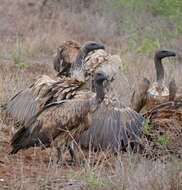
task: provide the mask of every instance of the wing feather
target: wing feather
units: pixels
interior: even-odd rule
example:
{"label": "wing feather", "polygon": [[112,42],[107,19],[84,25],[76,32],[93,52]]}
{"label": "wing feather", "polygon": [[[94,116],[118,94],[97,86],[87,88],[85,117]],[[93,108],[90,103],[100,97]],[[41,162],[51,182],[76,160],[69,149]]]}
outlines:
{"label": "wing feather", "polygon": [[129,108],[125,107],[121,103],[121,108],[117,108],[116,106],[109,106],[104,103],[106,102],[103,102],[95,115],[93,115],[93,119],[91,123],[91,127],[80,136],[79,141],[79,142],[83,147],[88,148],[89,144],[87,143],[91,141],[92,148],[97,149],[100,147],[104,150],[110,147],[112,151],[117,151],[123,149],[125,149],[129,141],[137,143],[139,138],[141,138],[142,134],[142,129],[144,122],[145,119],[139,114]]}
{"label": "wing feather", "polygon": [[140,112],[140,111],[144,106],[146,102],[146,96],[147,90],[148,90],[150,85],[150,81],[146,78],[143,78],[143,79],[140,83],[137,89],[133,92],[131,100],[131,104],[132,110],[133,108],[136,112]]}
{"label": "wing feather", "polygon": [[19,93],[14,97],[6,104],[3,107],[4,111],[9,115],[10,115],[15,119],[19,121],[23,121],[30,118],[30,116],[34,114],[34,112],[36,109],[37,100],[32,101],[32,97],[34,96],[34,90],[26,89]]}
{"label": "wing feather", "polygon": [[[90,110],[90,102],[87,98],[83,100],[77,99],[75,100],[65,100],[60,102],[52,103],[48,105],[38,113],[34,116],[19,130],[15,134],[11,141],[11,146],[13,147],[12,154],[17,153],[21,149],[25,149],[34,146],[39,146],[42,144],[49,146],[54,139],[62,134],[61,139],[65,141],[68,139],[69,133],[65,133],[65,131],[71,131],[76,128],[84,121],[89,121],[84,118],[88,116],[87,115]],[[83,129],[89,127],[85,124],[86,125],[82,125]]]}
{"label": "wing feather", "polygon": [[2,106],[5,112],[9,115],[15,120],[19,122],[23,123],[27,122],[30,118],[38,112],[48,104],[52,102],[54,102],[66,99],[70,99],[75,95],[75,91],[81,87],[84,82],[69,78],[59,79],[59,81],[55,81],[51,79],[47,76],[44,75],[39,78],[29,87],[23,90],[17,94],[7,103]]}

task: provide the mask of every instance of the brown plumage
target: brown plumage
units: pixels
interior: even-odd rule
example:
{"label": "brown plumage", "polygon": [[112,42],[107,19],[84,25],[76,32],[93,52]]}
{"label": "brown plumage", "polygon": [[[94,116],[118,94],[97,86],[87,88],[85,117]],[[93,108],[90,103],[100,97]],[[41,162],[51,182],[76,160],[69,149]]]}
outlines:
{"label": "brown plumage", "polygon": [[142,135],[142,129],[144,125],[145,121],[144,117],[128,107],[124,106],[121,102],[113,102],[110,98],[106,97],[98,109],[98,111],[94,113],[94,119],[91,123],[91,127],[81,135],[79,139],[79,143],[82,147],[87,148],[91,148],[91,150],[105,150],[109,149],[113,152],[117,152],[122,150],[137,151],[138,145],[140,142]]}
{"label": "brown plumage", "polygon": [[174,101],[176,97],[177,89],[177,87],[174,79],[172,79],[169,84],[169,101]]}
{"label": "brown plumage", "polygon": [[[111,55],[102,49],[98,49],[98,50],[93,51],[88,54],[83,61],[82,66],[83,71],[84,69],[84,80],[87,81],[87,85],[90,85],[89,87],[91,87],[91,79],[93,74],[94,73],[98,71],[102,71],[106,73],[108,77],[108,81],[110,84],[108,90],[107,88],[108,92],[111,96],[116,95],[120,96],[119,95],[119,91],[121,90],[119,85],[120,83],[122,70],[122,66],[120,57],[117,55]],[[65,73],[64,74],[68,76],[72,76],[79,77],[79,72],[73,72],[76,70],[74,65],[72,61],[72,64],[67,64],[67,69]],[[60,70],[64,70],[64,68],[63,61],[57,62],[58,65],[59,63]],[[71,58],[69,59],[73,59],[73,54],[69,52],[66,56]],[[62,61],[64,58],[64,54],[60,53],[57,54],[57,56],[62,57]],[[116,90],[115,86],[119,86]],[[71,44],[70,46],[70,50],[72,48]],[[69,71],[68,66],[70,66],[70,70]],[[68,43],[69,45],[69,40]]]}
{"label": "brown plumage", "polygon": [[165,102],[169,100],[169,90],[164,84],[164,69],[161,60],[166,57],[175,56],[176,56],[176,53],[174,51],[160,50],[155,52],[154,60],[156,71],[157,81],[149,86],[150,82],[148,79],[144,79],[138,87],[139,88],[135,91],[133,93],[131,101],[131,106],[134,110],[138,112],[143,113],[155,106],[161,103]]}
{"label": "brown plumage", "polygon": [[71,40],[63,42],[59,47],[58,46],[57,53],[55,55],[53,63],[54,69],[58,72],[57,76],[61,76],[64,75],[68,76],[69,75],[69,71],[71,66],[71,63],[73,63],[81,47],[81,46],[78,42]]}
{"label": "brown plumage", "polygon": [[150,127],[146,129],[145,134],[148,140],[145,147],[146,154],[150,155],[152,157],[159,157],[169,155],[177,156],[178,158],[182,158],[182,145],[181,141],[182,135],[182,100],[180,99],[176,99],[178,100],[170,101],[166,102],[157,106],[153,108],[149,111],[144,114],[144,117],[149,120],[150,124],[149,122]]}
{"label": "brown plumage", "polygon": [[134,91],[132,95],[131,102],[132,106],[131,106],[134,110],[138,112],[142,109],[146,102],[147,94],[147,90],[148,90],[150,86],[150,82],[147,78],[143,78],[143,79],[139,84],[139,88],[138,88]]}
{"label": "brown plumage", "polygon": [[[131,143],[134,147],[136,149],[138,142],[142,135],[142,130],[144,118],[138,114],[134,111],[128,108],[123,105],[119,101],[113,102],[111,98],[107,98],[98,110],[96,117],[101,119],[93,120],[90,125],[92,129],[85,134],[80,138],[80,142],[82,146],[88,147],[88,143],[87,143],[90,138],[95,136],[99,136],[93,145],[93,149],[94,148],[102,147],[102,149],[106,149],[110,147],[114,151],[116,151],[127,148],[127,145]],[[114,83],[116,75],[120,75],[120,59],[116,56],[109,56],[105,51],[101,50],[97,50],[97,51],[87,56],[83,64],[73,64],[70,69],[71,71],[67,70],[67,72],[71,72],[72,76],[79,77],[83,72],[86,79],[86,85],[81,85],[80,89],[81,88],[85,88],[85,86],[88,86],[88,83],[92,84],[91,76],[98,70],[103,70],[109,74],[109,79],[110,83],[108,86],[108,90],[110,89],[109,94],[112,94],[113,89],[109,87],[113,84],[114,90],[115,88]],[[55,94],[63,95],[60,92]],[[85,54],[82,50],[80,54]],[[54,98],[50,98],[49,100],[54,100]],[[80,59],[75,62],[79,63]],[[39,116],[46,113],[45,111]],[[51,90],[53,85],[52,84],[50,88]],[[106,114],[109,117],[105,117]],[[51,101],[48,101],[49,104]],[[81,133],[78,133],[79,136]]]}
{"label": "brown plumage", "polygon": [[8,103],[3,105],[3,109],[6,111],[7,115],[9,115],[13,117],[17,122],[22,124],[29,120],[34,114],[38,112],[48,104],[52,102],[58,101],[66,99],[70,99],[75,96],[75,91],[82,87],[83,84],[86,84],[82,81],[78,81],[77,79],[73,78],[63,78],[56,81],[45,75],[43,75],[38,78],[34,83],[14,96]]}
{"label": "brown plumage", "polygon": [[[98,108],[104,97],[104,92],[103,81],[107,79],[105,74],[101,72],[97,72],[94,77],[94,79],[96,86],[96,93],[89,91],[78,91],[74,98],[71,100],[65,100],[49,104],[45,107],[38,113],[29,120],[14,136],[11,141],[11,145],[13,149],[10,154],[15,154],[21,149],[26,149],[30,147],[38,146],[42,145],[49,146],[55,138],[56,139],[57,148],[59,143],[69,144],[72,138],[76,138],[85,130],[90,126],[90,123],[93,118],[93,113],[97,112]],[[62,158],[58,158],[58,160]]]}
{"label": "brown plumage", "polygon": [[[123,105],[118,101],[112,103],[112,98],[106,98],[104,100],[96,113],[95,118],[91,123],[91,127],[79,138],[79,142],[83,147],[88,148],[89,146],[89,142],[91,142],[92,148],[95,149],[102,148],[100,149],[105,150],[111,148],[113,152],[125,149],[130,142],[134,145],[135,149],[136,149],[138,143],[142,135],[142,129],[144,121],[143,117],[134,111]],[[90,79],[93,73],[97,71],[97,70],[101,70],[107,73],[110,82],[107,86],[107,92],[110,96],[115,95],[113,92],[118,90],[119,88],[116,89],[119,80],[119,76],[115,81],[116,76],[120,75],[121,69],[121,59],[117,56],[112,56],[108,54],[103,50],[97,50],[88,54],[83,63],[83,70],[85,74],[85,79],[91,86],[93,85]],[[74,77],[78,73],[71,72]],[[75,67],[71,67],[71,70],[76,70]]]}
{"label": "brown plumage", "polygon": [[[3,105],[2,106],[4,111],[19,123],[23,123],[27,121],[35,114],[41,109],[49,103],[65,99],[69,99],[73,97],[76,90],[80,89],[85,83],[81,80],[85,78],[79,78],[79,80],[73,77],[72,78],[66,77],[57,80],[57,81],[53,80],[49,77],[44,75],[45,76],[37,77],[37,78],[34,83],[17,94],[7,103]],[[82,68],[82,60],[86,57],[89,52],[94,50],[97,49],[103,49],[105,45],[94,42],[86,42],[80,50],[78,54],[74,63],[78,67],[76,69]],[[81,77],[82,75],[82,71],[79,71],[80,75]]]}

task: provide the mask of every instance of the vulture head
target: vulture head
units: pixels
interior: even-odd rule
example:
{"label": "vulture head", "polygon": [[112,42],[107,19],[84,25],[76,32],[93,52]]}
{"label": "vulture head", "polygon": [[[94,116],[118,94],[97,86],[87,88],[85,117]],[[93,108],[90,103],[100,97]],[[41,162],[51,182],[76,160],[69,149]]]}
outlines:
{"label": "vulture head", "polygon": [[171,50],[157,50],[155,53],[155,59],[163,59],[163,58],[172,56],[176,56],[176,52]]}
{"label": "vulture head", "polygon": [[94,76],[94,82],[97,84],[102,84],[104,80],[107,80],[107,77],[105,73],[100,71],[101,72],[96,72]]}
{"label": "vulture head", "polygon": [[157,80],[155,85],[157,89],[159,89],[163,90],[164,87],[165,89],[164,82],[164,68],[162,64],[162,59],[166,57],[176,56],[176,52],[171,50],[159,50],[155,52],[154,60],[156,72],[156,76]]}
{"label": "vulture head", "polygon": [[104,87],[103,83],[106,79],[107,81],[107,75],[103,72],[99,71],[101,72],[96,72],[93,78],[93,82],[94,90],[96,92],[96,96],[99,103],[100,102],[104,99],[105,94],[104,91]]}
{"label": "vulture head", "polygon": [[[58,73],[57,77],[58,76],[65,75],[65,76],[69,76],[71,73],[70,74],[70,69],[73,68],[72,71],[76,69],[77,69],[78,65],[80,66],[82,61],[88,54],[90,52],[94,50],[100,49],[104,49],[104,45],[96,42],[89,41],[87,42],[80,48],[80,46],[77,42],[73,41],[68,41],[66,42],[65,42],[60,46],[56,55],[53,62],[54,68]],[[75,58],[76,56],[76,60]]]}
{"label": "vulture head", "polygon": [[83,62],[83,61],[88,54],[89,52],[99,49],[104,49],[104,45],[96,42],[89,41],[85,43],[82,47],[78,53],[78,54],[75,61],[73,63],[71,67],[71,74],[72,76],[77,78],[79,80],[84,80],[85,76],[85,71],[83,67],[84,67]]}
{"label": "vulture head", "polygon": [[176,52],[175,51],[167,50],[159,50],[155,52],[154,60],[156,72],[157,82],[157,87],[159,88],[163,88],[164,78],[164,68],[162,64],[162,59],[166,57],[176,56]]}
{"label": "vulture head", "polygon": [[87,42],[82,46],[81,50],[84,51],[84,52],[86,55],[90,52],[94,50],[101,49],[105,49],[104,45],[96,42],[89,41]]}

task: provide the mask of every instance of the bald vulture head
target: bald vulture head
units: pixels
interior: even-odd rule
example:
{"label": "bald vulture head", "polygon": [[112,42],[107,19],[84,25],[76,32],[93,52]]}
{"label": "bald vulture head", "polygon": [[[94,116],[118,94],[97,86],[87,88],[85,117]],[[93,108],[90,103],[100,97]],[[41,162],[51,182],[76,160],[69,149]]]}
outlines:
{"label": "bald vulture head", "polygon": [[99,71],[101,72],[96,72],[93,78],[94,84],[94,88],[96,93],[97,103],[103,102],[101,101],[103,100],[105,95],[103,82],[106,80],[107,80],[107,75],[103,72]]}
{"label": "bald vulture head", "polygon": [[162,61],[161,60],[166,57],[176,56],[176,52],[171,50],[159,50],[155,52],[154,60],[155,64],[156,72],[157,82],[157,86],[160,88],[162,88],[164,80],[164,69],[162,63]]}
{"label": "bald vulture head", "polygon": [[103,83],[104,80],[107,80],[107,76],[104,72],[100,71],[98,72],[96,72],[94,76],[94,81],[96,84],[100,84]]}
{"label": "bald vulture head", "polygon": [[176,52],[172,50],[157,50],[155,53],[155,59],[162,59],[166,57],[175,56],[176,56]]}
{"label": "bald vulture head", "polygon": [[84,51],[86,55],[90,52],[94,50],[101,49],[105,49],[104,45],[103,44],[91,41],[86,42],[83,46],[82,45],[81,51]]}
{"label": "bald vulture head", "polygon": [[83,80],[85,76],[84,75],[84,68],[83,61],[88,54],[89,52],[99,49],[104,49],[104,45],[96,42],[89,41],[85,43],[82,47],[78,53],[78,54],[75,61],[73,63],[71,67],[71,74],[72,76],[77,78],[79,80]]}
{"label": "bald vulture head", "polygon": [[[53,64],[54,64],[54,68],[58,73],[57,77],[58,76],[64,75],[69,76],[70,74],[70,69],[72,70],[71,72],[72,73],[76,68],[77,70],[79,65],[81,68],[82,62],[82,60],[86,57],[88,53],[94,50],[100,49],[104,49],[104,45],[96,42],[89,41],[84,44],[80,49],[80,46],[74,41],[67,41],[70,43],[66,43],[66,42],[62,45],[63,47],[58,51],[56,56],[55,56]],[[74,49],[78,51],[78,53],[75,60],[69,60],[71,59],[70,56],[72,49]]]}

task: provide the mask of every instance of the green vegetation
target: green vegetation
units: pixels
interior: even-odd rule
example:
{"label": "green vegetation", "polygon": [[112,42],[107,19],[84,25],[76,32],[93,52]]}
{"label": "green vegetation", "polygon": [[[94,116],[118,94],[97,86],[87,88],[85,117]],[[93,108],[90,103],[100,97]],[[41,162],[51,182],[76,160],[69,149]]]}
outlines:
{"label": "green vegetation", "polygon": [[0,63],[0,67],[2,71],[2,72],[6,72],[7,68],[7,63],[6,62],[2,62]]}
{"label": "green vegetation", "polygon": [[126,71],[128,67],[128,65],[126,61],[122,59],[122,65],[123,71]]}
{"label": "green vegetation", "polygon": [[87,183],[91,186],[100,186],[104,184],[104,179],[100,178],[102,177],[97,176],[96,171],[92,172],[91,171],[87,171],[86,174]]}
{"label": "green vegetation", "polygon": [[182,0],[164,0],[160,1],[156,0],[147,0],[149,1],[141,0],[111,0],[106,2],[103,6],[105,11],[105,15],[111,15],[119,26],[120,25],[121,34],[127,36],[128,42],[125,48],[126,51],[136,50],[136,53],[141,55],[145,54],[152,54],[155,49],[164,46],[169,46],[172,39],[177,38],[181,38],[182,28]]}
{"label": "green vegetation", "polygon": [[20,62],[14,65],[18,66],[16,67],[22,68],[26,66],[26,63],[24,62]]}
{"label": "green vegetation", "polygon": [[23,45],[18,45],[16,49],[11,49],[10,52],[11,58],[16,66],[19,68],[21,68],[25,67],[26,63],[22,61],[23,57],[26,53],[25,49]]}
{"label": "green vegetation", "polygon": [[164,133],[163,135],[157,137],[157,142],[162,146],[166,145],[168,139],[169,140],[171,138],[168,134]]}
{"label": "green vegetation", "polygon": [[152,8],[152,12],[153,16],[157,16],[162,15],[167,17],[171,19],[172,17],[174,17],[172,18],[177,17],[181,14],[182,14],[182,1],[180,0],[165,0],[161,1],[155,0],[150,0],[149,3],[150,7]]}
{"label": "green vegetation", "polygon": [[142,130],[143,130],[144,133],[147,134],[150,132],[148,131],[150,126],[150,120],[145,120],[145,124]]}
{"label": "green vegetation", "polygon": [[107,181],[107,180],[100,177],[96,174],[96,171],[85,170],[87,171],[83,174],[77,172],[73,172],[71,175],[71,179],[74,181],[76,181],[80,179],[81,178],[83,179],[84,178],[91,187],[100,186],[104,185]]}

